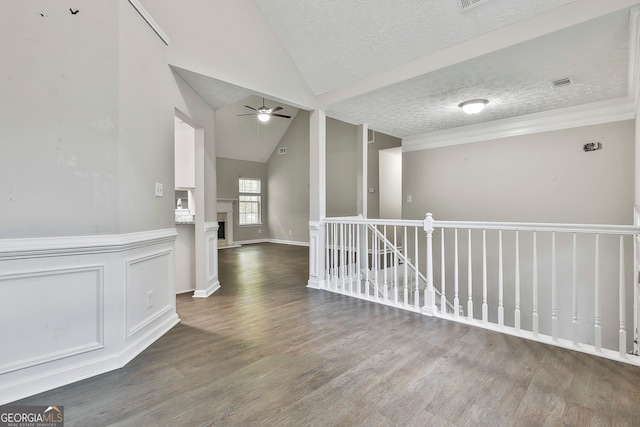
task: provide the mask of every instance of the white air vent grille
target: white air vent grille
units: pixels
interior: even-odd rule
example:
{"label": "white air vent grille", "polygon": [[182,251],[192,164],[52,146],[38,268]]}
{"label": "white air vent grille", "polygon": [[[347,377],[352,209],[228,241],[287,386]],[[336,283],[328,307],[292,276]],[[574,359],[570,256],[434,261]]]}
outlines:
{"label": "white air vent grille", "polygon": [[456,0],[459,8],[461,12],[465,11],[488,1],[490,0]]}
{"label": "white air vent grille", "polygon": [[552,87],[556,88],[569,86],[573,84],[573,81],[571,77],[563,77],[565,78],[556,79],[551,81],[550,83]]}
{"label": "white air vent grille", "polygon": [[287,153],[287,148],[285,147],[280,147],[278,150],[278,155],[282,155]]}

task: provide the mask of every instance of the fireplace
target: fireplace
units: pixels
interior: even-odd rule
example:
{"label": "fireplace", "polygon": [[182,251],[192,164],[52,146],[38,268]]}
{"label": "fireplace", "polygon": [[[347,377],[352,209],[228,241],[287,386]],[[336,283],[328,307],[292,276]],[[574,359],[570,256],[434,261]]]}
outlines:
{"label": "fireplace", "polygon": [[226,240],[225,235],[225,229],[226,221],[218,221],[219,228],[218,229],[218,240]]}

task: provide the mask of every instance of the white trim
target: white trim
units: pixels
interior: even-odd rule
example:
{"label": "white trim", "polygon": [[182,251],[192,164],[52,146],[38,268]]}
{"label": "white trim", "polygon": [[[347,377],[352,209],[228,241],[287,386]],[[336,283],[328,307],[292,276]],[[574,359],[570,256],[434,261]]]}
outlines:
{"label": "white trim", "polygon": [[269,241],[269,239],[254,239],[252,240],[234,241],[234,244],[241,245],[253,244],[262,243],[268,243]]}
{"label": "white trim", "polygon": [[213,294],[215,292],[221,287],[219,281],[215,281],[215,282],[208,286],[209,287],[205,290],[198,290],[194,291],[193,298],[207,298]]}
{"label": "white trim", "polygon": [[216,221],[212,222],[205,222],[204,228],[205,232],[205,233],[212,232],[217,232],[217,231],[219,228],[219,223]]}
{"label": "white trim", "polygon": [[175,241],[178,231],[174,228],[137,232],[119,235],[66,236],[61,237],[39,238],[5,239],[0,239],[0,260],[17,259],[41,257],[79,255],[113,252],[121,252],[142,247]]}
{"label": "white trim", "polygon": [[154,31],[162,40],[166,44],[164,45],[169,45],[169,38],[151,16],[146,9],[142,6],[138,0],[129,0],[129,2],[137,11],[148,24]]}
{"label": "white trim", "polygon": [[119,365],[118,367],[123,367],[133,359],[175,326],[176,324],[180,323],[180,319],[176,313],[173,313],[172,315],[150,330],[144,333],[137,339],[125,347],[118,355]]}
{"label": "white trim", "polygon": [[290,240],[272,239],[268,239],[268,242],[271,243],[288,245],[297,246],[309,247],[309,242],[294,241]]}
{"label": "white trim", "polygon": [[515,136],[580,127],[633,119],[635,118],[635,101],[626,97],[620,99],[549,111],[456,128],[433,132],[414,136],[403,139],[402,145],[403,152],[451,146]]}

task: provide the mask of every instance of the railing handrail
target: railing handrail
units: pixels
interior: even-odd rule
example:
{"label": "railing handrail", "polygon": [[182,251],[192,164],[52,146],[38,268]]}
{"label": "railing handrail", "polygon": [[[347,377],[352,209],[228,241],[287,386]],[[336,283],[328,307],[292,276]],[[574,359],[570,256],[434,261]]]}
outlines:
{"label": "railing handrail", "polygon": [[[629,235],[640,234],[640,226],[630,225],[586,224],[552,223],[505,222],[454,221],[433,220],[433,224],[434,228],[495,230],[514,231],[532,231],[578,233]],[[339,223],[373,225],[406,226],[423,226],[424,220],[392,219],[367,219],[356,216],[351,217],[326,217],[322,219],[322,223]]]}

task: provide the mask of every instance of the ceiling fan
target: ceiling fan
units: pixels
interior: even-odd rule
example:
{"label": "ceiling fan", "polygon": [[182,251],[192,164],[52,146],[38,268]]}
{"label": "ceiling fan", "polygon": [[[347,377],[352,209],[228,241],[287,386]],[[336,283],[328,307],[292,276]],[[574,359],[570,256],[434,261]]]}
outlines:
{"label": "ceiling fan", "polygon": [[289,119],[292,117],[288,115],[279,114],[275,114],[275,112],[283,109],[283,107],[279,106],[271,108],[267,108],[265,105],[265,100],[263,97],[263,105],[257,109],[248,105],[244,105],[244,107],[248,108],[255,111],[255,113],[241,114],[236,115],[239,116],[257,115],[258,120],[262,122],[267,122],[272,116],[284,118]]}

